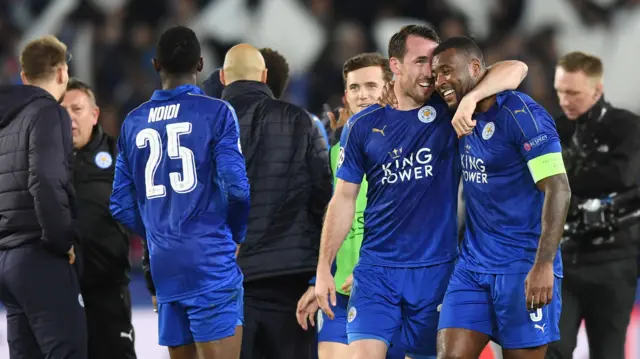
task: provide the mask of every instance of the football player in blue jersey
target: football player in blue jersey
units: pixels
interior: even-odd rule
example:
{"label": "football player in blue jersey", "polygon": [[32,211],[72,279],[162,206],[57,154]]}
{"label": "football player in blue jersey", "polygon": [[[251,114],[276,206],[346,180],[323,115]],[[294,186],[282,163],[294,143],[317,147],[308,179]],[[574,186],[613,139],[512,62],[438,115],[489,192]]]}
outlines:
{"label": "football player in blue jersey", "polygon": [[[350,118],[341,135],[341,146],[337,167],[337,184],[325,218],[317,273],[316,294],[319,305],[331,320],[334,316],[331,307],[336,305],[335,282],[331,274],[331,266],[342,243],[349,231],[354,217],[355,204],[364,174],[368,182],[363,241],[359,261],[353,273],[353,282],[347,315],[347,332],[349,344],[356,359],[384,359],[391,340],[398,335],[410,358],[434,358],[436,354],[436,338],[439,310],[457,254],[457,197],[460,172],[457,136],[450,122],[452,117],[446,104],[439,96],[430,97],[434,89],[431,83],[431,54],[440,41],[437,35],[430,27],[410,25],[404,27],[391,38],[389,45],[390,66],[396,77],[394,91],[398,107],[372,105]],[[506,67],[497,65],[477,89],[476,93],[490,95],[518,85],[524,76],[507,65],[508,80],[504,80]]]}
{"label": "football player in blue jersey", "polygon": [[236,262],[236,247],[244,240],[249,208],[249,189],[244,159],[240,150],[237,119],[233,108],[226,102],[205,96],[196,85],[196,76],[203,66],[200,45],[194,31],[178,26],[166,30],[159,39],[153,64],[162,79],[162,90],[156,90],[150,100],[129,113],[123,124],[118,142],[119,155],[117,159],[111,210],[114,218],[147,239],[151,271],[157,294],[160,344],[168,347],[171,359],[220,358],[238,358],[241,346],[243,302],[242,274]]}
{"label": "football player in blue jersey", "polygon": [[[477,358],[490,338],[502,346],[504,359],[544,359],[548,343],[559,339],[558,323],[561,309],[560,289],[562,269],[559,247],[570,199],[570,190],[562,159],[560,143],[553,120],[543,107],[522,92],[506,91],[478,102],[475,116],[476,126],[470,134],[461,138],[459,144],[466,209],[466,230],[460,251],[460,256],[448,287],[441,310],[438,337],[438,358]],[[455,109],[459,100],[475,87],[486,73],[482,51],[471,38],[455,37],[444,42],[435,49],[432,65],[436,88],[449,107]]]}

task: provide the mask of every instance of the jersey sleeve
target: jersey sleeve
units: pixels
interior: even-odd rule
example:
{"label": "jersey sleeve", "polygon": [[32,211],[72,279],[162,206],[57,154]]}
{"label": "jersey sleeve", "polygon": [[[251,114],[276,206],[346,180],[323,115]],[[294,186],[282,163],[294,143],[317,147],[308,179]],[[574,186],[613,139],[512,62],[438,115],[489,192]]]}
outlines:
{"label": "jersey sleeve", "polygon": [[225,105],[221,107],[219,114],[219,121],[214,122],[221,126],[213,133],[217,133],[216,143],[213,152],[217,170],[224,183],[224,191],[227,196],[228,209],[227,216],[227,222],[232,233],[233,239],[238,244],[243,243],[246,233],[250,202],[249,186],[244,158],[242,154],[239,136],[239,126],[235,111],[229,104],[223,101]]}
{"label": "jersey sleeve", "polygon": [[508,111],[504,115],[510,117],[509,126],[510,135],[516,146],[526,162],[532,177],[535,183],[545,178],[566,172],[563,161],[561,143],[555,126],[555,122],[544,108],[535,102],[522,100],[521,96],[518,96],[506,106]]}
{"label": "jersey sleeve", "polygon": [[348,182],[360,184],[364,176],[365,172],[364,142],[361,127],[357,122],[363,117],[352,117],[347,123],[343,129],[340,141],[340,148],[338,157],[336,177]]}
{"label": "jersey sleeve", "polygon": [[146,233],[140,213],[137,199],[136,190],[128,161],[126,157],[126,133],[123,124],[123,129],[117,143],[118,154],[116,160],[113,189],[110,201],[110,211],[114,219],[121,224],[143,238],[145,238]]}

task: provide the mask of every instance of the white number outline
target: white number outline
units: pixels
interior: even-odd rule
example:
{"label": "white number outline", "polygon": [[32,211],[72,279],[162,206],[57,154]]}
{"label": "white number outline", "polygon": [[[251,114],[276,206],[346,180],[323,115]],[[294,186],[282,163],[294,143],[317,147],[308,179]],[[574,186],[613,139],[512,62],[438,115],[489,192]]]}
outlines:
{"label": "white number outline", "polygon": [[[195,159],[193,151],[186,147],[180,145],[180,136],[192,133],[192,125],[188,122],[181,122],[166,125],[167,141],[167,154],[170,159],[178,160],[182,160],[182,171],[169,173],[170,184],[174,192],[181,194],[189,193],[195,189],[198,183],[197,176]],[[166,187],[161,184],[154,184],[155,176],[163,154],[162,145],[162,139],[159,132],[152,128],[146,128],[139,132],[136,137],[136,146],[141,149],[149,147],[149,155],[145,167],[145,190],[147,199],[166,197]]]}
{"label": "white number outline", "polygon": [[536,323],[541,321],[543,318],[543,313],[541,308],[538,308],[535,312],[531,312],[530,314],[530,318],[532,322]]}

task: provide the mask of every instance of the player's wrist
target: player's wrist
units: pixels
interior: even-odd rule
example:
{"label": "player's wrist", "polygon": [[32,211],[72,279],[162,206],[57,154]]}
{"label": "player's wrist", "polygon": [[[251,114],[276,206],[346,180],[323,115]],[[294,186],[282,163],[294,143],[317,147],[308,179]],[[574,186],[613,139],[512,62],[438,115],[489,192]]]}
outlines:
{"label": "player's wrist", "polygon": [[482,98],[481,95],[477,90],[476,92],[477,86],[476,89],[473,90],[466,94],[463,98],[464,100],[465,98],[469,101],[474,102],[472,103],[477,103],[483,100],[483,96]]}
{"label": "player's wrist", "polygon": [[323,274],[329,272],[330,274],[331,270],[331,263],[327,261],[319,260],[317,268],[317,272],[316,277],[320,274]]}
{"label": "player's wrist", "polygon": [[552,266],[554,261],[553,258],[542,258],[538,259],[538,257],[534,262],[534,266]]}

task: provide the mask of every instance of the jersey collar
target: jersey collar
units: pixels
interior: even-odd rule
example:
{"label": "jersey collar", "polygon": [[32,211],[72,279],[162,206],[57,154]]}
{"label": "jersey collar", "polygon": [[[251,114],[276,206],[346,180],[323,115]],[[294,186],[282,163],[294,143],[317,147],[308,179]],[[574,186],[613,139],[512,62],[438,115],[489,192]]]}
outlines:
{"label": "jersey collar", "polygon": [[485,112],[479,112],[475,113],[475,117],[483,119],[488,118],[494,118],[497,113],[502,106],[506,96],[505,97],[506,93],[500,93],[496,95],[496,100],[492,106]]}
{"label": "jersey collar", "polygon": [[192,93],[202,95],[204,95],[204,93],[198,86],[194,85],[182,85],[175,88],[167,90],[158,90],[154,91],[153,96],[152,94],[151,100],[158,101],[165,101],[187,93]]}

